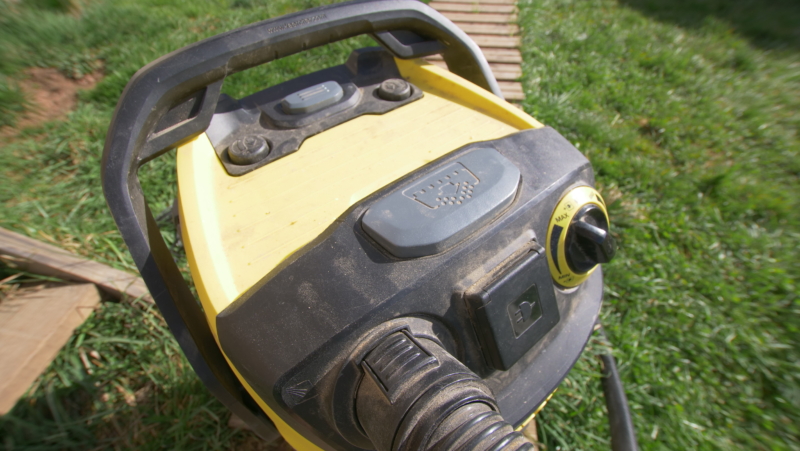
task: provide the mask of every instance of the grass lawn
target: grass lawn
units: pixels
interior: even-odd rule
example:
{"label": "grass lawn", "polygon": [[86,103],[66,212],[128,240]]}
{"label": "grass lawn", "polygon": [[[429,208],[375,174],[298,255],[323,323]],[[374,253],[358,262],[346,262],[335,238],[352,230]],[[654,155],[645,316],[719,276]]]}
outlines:
{"label": "grass lawn", "polygon": [[[616,260],[606,267],[606,301],[602,315],[626,387],[642,449],[800,449],[800,302],[798,296],[800,221],[800,6],[796,2],[769,0],[519,0],[523,39],[525,110],[575,143],[591,159],[621,247]],[[0,0],[0,125],[15,123],[26,105],[20,89],[27,66],[52,67],[73,78],[101,70],[105,77],[93,88],[82,92],[76,109],[66,118],[0,136],[0,225],[124,269],[134,268],[107,210],[100,188],[99,163],[108,123],[122,89],[136,70],[159,56],[197,40],[262,19],[321,4],[316,0],[138,0],[20,0]],[[227,428],[228,411],[207,392],[191,370],[156,310],[146,304],[107,302],[81,327],[52,365],[11,413],[0,419],[0,447],[7,449],[260,449],[252,435]],[[602,347],[594,341],[537,420],[546,449],[608,449],[609,433],[595,353]],[[351,49],[370,44],[367,38],[342,42],[230,77],[223,90],[238,97],[295,76],[344,61]],[[155,212],[168,206],[174,196],[173,165],[167,157],[147,166],[142,178]],[[0,280],[15,271],[0,267]]]}

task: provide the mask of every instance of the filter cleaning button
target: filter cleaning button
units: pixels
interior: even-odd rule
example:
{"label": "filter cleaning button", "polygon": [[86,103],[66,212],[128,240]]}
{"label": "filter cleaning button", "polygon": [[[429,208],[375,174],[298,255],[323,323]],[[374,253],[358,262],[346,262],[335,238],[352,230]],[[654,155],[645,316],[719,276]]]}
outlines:
{"label": "filter cleaning button", "polygon": [[283,110],[289,114],[306,114],[315,112],[334,104],[341,100],[344,93],[342,88],[336,81],[330,81],[321,83],[291,94],[283,99],[281,103]]}
{"label": "filter cleaning button", "polygon": [[370,207],[362,219],[363,229],[375,240],[395,256],[406,258],[420,257],[439,253],[452,246],[489,221],[511,204],[517,191],[520,178],[520,170],[495,149],[479,148],[464,154],[448,164],[439,167],[408,185],[390,194]]}

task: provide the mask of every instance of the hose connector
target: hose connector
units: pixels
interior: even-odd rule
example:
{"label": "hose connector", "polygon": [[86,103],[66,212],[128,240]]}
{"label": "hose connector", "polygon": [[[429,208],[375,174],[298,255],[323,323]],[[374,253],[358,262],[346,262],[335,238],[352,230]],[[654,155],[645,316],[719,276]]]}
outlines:
{"label": "hose connector", "polygon": [[365,357],[361,364],[364,375],[356,394],[356,417],[377,451],[415,451],[420,450],[451,451],[526,450],[533,449],[533,445],[500,415],[493,393],[479,377],[439,345],[431,340],[413,337],[406,329],[392,333],[380,340]]}

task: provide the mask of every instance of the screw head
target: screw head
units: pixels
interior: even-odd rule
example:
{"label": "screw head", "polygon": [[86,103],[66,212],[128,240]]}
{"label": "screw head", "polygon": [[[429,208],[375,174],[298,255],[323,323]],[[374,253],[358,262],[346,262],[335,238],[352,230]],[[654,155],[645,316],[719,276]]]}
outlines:
{"label": "screw head", "polygon": [[247,135],[231,144],[227,151],[229,158],[234,164],[245,165],[256,163],[268,155],[270,151],[269,143],[263,137],[256,135]]}
{"label": "screw head", "polygon": [[398,101],[407,99],[411,94],[411,85],[403,79],[393,78],[392,79],[388,79],[382,82],[378,89],[378,94],[382,99],[392,101]]}

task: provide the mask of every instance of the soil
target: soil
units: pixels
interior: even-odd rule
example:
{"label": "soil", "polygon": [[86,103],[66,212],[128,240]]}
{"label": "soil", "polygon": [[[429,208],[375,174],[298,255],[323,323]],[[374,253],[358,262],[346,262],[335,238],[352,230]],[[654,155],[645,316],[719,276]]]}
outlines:
{"label": "soil", "polygon": [[14,127],[3,127],[0,131],[0,136],[7,137],[16,135],[18,131],[50,121],[63,118],[74,109],[77,103],[77,95],[79,90],[93,88],[102,77],[100,71],[87,75],[80,79],[70,79],[53,68],[29,68],[24,71],[25,78],[20,81],[20,86],[30,104],[27,112],[21,116]]}

